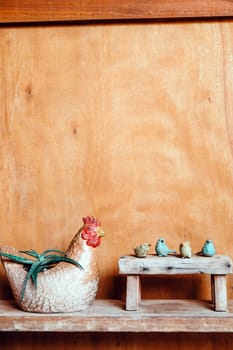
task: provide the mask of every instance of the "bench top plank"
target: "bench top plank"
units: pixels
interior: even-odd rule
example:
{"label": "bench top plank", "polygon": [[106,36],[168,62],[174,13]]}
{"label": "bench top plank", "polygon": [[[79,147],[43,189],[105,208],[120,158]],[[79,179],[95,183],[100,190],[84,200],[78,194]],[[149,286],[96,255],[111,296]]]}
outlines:
{"label": "bench top plank", "polygon": [[139,258],[135,256],[130,255],[120,257],[118,265],[119,269],[119,274],[126,275],[141,275],[184,274],[202,274],[221,275],[232,274],[232,262],[231,258],[225,255],[215,255],[212,257],[207,257],[196,255],[194,255],[190,258],[181,258],[177,255],[170,255],[166,257],[161,257],[154,255],[148,255],[143,258]]}

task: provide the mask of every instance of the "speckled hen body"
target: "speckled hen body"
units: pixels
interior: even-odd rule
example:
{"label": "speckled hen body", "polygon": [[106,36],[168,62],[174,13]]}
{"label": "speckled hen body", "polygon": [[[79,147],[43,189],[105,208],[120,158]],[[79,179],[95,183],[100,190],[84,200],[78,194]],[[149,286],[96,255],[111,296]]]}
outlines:
{"label": "speckled hen body", "polygon": [[[100,236],[103,236],[103,231],[99,229],[100,223],[92,217],[83,218],[84,225],[74,237],[66,253],[67,256],[79,262],[83,268],[83,270],[73,265],[62,262],[58,264],[54,267],[46,271],[42,272],[38,275],[37,287],[34,286],[31,280],[28,282],[23,300],[20,300],[20,292],[27,273],[22,265],[11,261],[2,257],[3,264],[15,299],[20,308],[26,311],[44,313],[67,312],[74,312],[83,310],[87,308],[95,298],[98,287],[99,279],[99,272],[95,248],[100,244]],[[2,247],[0,251],[17,255],[21,254],[16,249],[9,247]]]}

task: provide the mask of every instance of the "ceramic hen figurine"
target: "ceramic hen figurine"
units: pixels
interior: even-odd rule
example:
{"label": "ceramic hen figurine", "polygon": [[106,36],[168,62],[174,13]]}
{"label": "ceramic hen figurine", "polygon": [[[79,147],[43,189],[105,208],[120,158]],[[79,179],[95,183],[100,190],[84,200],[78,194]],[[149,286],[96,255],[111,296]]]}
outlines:
{"label": "ceramic hen figurine", "polygon": [[182,242],[179,247],[180,252],[180,256],[183,258],[191,258],[192,254],[192,252],[191,248],[190,243],[189,241],[184,241],[186,242]]}
{"label": "ceramic hen figurine", "polygon": [[[73,312],[82,310],[88,307],[95,298],[98,286],[99,278],[99,273],[96,256],[96,252],[95,248],[100,245],[101,238],[104,234],[100,227],[100,222],[94,218],[88,216],[83,219],[83,226],[74,237],[66,253],[66,257],[77,261],[83,269],[78,268],[72,264],[68,264],[65,262],[60,262],[55,266],[45,271],[38,274],[37,283],[36,288],[30,279],[28,280],[23,299],[20,297],[21,289],[26,277],[27,273],[23,265],[14,262],[2,256],[2,261],[14,296],[17,303],[20,308],[26,311],[43,313],[60,312]],[[13,248],[9,247],[1,247],[0,253],[11,254],[22,256],[20,252]]]}
{"label": "ceramic hen figurine", "polygon": [[141,258],[146,256],[149,250],[150,244],[146,243],[144,243],[140,245],[135,248],[134,249],[134,250],[136,257],[140,257]]}
{"label": "ceramic hen figurine", "polygon": [[176,253],[176,251],[172,250],[170,250],[167,246],[164,238],[160,238],[156,243],[155,247],[155,251],[158,256],[162,256],[164,257],[171,253]]}
{"label": "ceramic hen figurine", "polygon": [[204,256],[211,257],[214,255],[215,255],[216,251],[214,244],[212,240],[207,239],[204,244],[202,248],[201,254]]}

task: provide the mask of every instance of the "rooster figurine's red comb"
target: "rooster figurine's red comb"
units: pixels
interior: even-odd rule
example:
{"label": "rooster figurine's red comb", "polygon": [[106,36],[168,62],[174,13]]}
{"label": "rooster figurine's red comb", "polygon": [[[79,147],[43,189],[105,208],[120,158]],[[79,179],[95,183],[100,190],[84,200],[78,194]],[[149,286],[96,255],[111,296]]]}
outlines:
{"label": "rooster figurine's red comb", "polygon": [[92,216],[86,216],[88,217],[83,217],[83,219],[82,219],[84,224],[89,224],[99,226],[101,226],[101,223],[96,219]]}
{"label": "rooster figurine's red comb", "polygon": [[88,217],[84,217],[83,220],[84,225],[82,229],[82,232],[81,237],[88,242],[87,243],[88,246],[97,247],[100,245],[101,239],[104,235],[104,231],[100,228],[101,224],[99,221],[92,216],[86,216]]}

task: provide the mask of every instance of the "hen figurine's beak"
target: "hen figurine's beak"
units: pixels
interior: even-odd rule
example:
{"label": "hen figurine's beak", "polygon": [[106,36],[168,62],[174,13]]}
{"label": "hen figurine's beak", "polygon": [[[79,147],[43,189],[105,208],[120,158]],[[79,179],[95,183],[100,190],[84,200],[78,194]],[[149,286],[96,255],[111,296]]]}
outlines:
{"label": "hen figurine's beak", "polygon": [[104,237],[105,235],[105,233],[99,226],[96,230],[97,235],[100,237]]}

